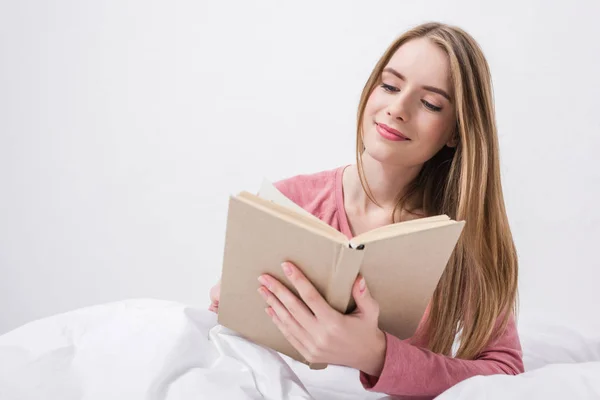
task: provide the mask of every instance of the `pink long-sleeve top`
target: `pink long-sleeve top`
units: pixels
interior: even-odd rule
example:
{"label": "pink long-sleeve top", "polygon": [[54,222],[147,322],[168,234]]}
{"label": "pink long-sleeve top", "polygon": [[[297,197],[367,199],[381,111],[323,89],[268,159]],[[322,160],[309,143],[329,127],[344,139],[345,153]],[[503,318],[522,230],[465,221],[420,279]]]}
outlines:
{"label": "pink long-sleeve top", "polygon": [[[433,398],[463,380],[478,375],[505,374],[517,374],[524,371],[521,346],[514,318],[512,316],[503,332],[495,340],[491,341],[475,360],[464,360],[438,354],[425,349],[427,333],[421,324],[412,338],[402,340],[386,332],[387,347],[383,369],[379,378],[360,371],[360,381],[365,389],[405,398]],[[342,181],[343,167],[311,174],[299,175],[274,183],[284,195],[309,212],[351,238],[352,234],[344,207]],[[421,321],[425,321],[428,310]]]}

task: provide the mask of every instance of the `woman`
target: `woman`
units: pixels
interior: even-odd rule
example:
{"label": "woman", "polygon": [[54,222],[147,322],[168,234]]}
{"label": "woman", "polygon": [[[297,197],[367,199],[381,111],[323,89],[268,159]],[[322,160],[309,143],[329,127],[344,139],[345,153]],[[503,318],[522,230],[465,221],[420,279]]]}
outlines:
{"label": "woman", "polygon": [[[518,262],[505,208],[500,178],[498,143],[489,67],[480,48],[470,35],[458,28],[438,23],[427,23],[408,31],[392,43],[376,65],[364,88],[358,110],[356,165],[308,175],[300,175],[278,182],[277,187],[292,200],[349,237],[394,222],[442,214],[467,223],[415,335],[407,340],[401,340],[379,329],[377,325],[379,306],[369,294],[367,284],[359,276],[352,291],[358,307],[352,315],[339,314],[328,305],[297,267],[286,262],[282,267],[300,295],[296,297],[272,276],[262,276],[260,292],[266,300],[266,311],[280,330],[308,361],[342,365],[359,369],[361,382],[366,389],[393,395],[434,397],[459,382],[475,375],[523,373],[521,346],[515,324]],[[211,310],[217,311],[219,285],[211,290]]]}

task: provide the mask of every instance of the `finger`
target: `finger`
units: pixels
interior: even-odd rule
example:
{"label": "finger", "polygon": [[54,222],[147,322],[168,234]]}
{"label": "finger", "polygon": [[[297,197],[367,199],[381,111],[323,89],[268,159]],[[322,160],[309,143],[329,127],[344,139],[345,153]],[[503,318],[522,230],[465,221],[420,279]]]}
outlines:
{"label": "finger", "polygon": [[331,314],[336,312],[325,300],[314,286],[299,269],[293,264],[289,262],[286,262],[281,265],[287,277],[297,290],[301,298],[317,318],[326,318],[331,316]]}
{"label": "finger", "polygon": [[365,280],[363,276],[358,276],[353,286],[352,292],[355,302],[357,306],[355,313],[359,313],[369,317],[377,319],[379,315],[379,306],[375,299],[371,295]]}
{"label": "finger", "polygon": [[276,279],[268,275],[263,275],[259,278],[259,282],[263,284],[271,295],[278,300],[295,319],[304,327],[309,330],[314,330],[317,323],[316,318],[308,307],[293,293],[284,285]]}
{"label": "finger", "polygon": [[272,309],[283,325],[285,325],[288,331],[294,335],[297,339],[303,343],[308,343],[311,336],[303,324],[297,320],[294,315],[290,313],[283,303],[272,293],[265,287],[260,287],[259,291],[267,303]]}
{"label": "finger", "polygon": [[273,322],[283,335],[302,356],[306,359],[308,358],[308,352],[305,346],[295,336],[288,328],[280,319],[272,308],[273,307],[268,307],[264,310],[271,318]]}

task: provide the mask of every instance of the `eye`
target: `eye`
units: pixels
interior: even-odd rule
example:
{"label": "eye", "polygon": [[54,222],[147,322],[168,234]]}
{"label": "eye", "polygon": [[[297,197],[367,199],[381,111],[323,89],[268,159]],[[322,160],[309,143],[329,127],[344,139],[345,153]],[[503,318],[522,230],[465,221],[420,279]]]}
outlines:
{"label": "eye", "polygon": [[437,112],[441,111],[442,109],[443,108],[434,105],[424,100],[422,100],[422,102],[426,108],[427,108],[432,111]]}
{"label": "eye", "polygon": [[391,93],[395,93],[400,91],[401,90],[393,86],[385,84],[384,84],[379,85],[386,91]]}

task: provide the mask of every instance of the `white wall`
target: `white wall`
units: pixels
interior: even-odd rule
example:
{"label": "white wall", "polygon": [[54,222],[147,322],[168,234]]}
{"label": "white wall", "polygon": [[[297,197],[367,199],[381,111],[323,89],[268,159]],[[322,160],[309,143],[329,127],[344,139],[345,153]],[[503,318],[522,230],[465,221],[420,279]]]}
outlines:
{"label": "white wall", "polygon": [[228,195],[243,189],[256,189],[263,175],[273,180],[353,162],[355,112],[361,88],[378,57],[399,32],[428,19],[462,25],[481,43],[493,69],[507,206],[521,260],[521,321],[548,318],[586,332],[600,331],[599,304],[600,173],[596,158],[600,132],[597,107],[600,93],[599,2],[490,2],[351,2],[210,1],[13,1],[3,0],[0,11],[0,333],[36,318],[88,305],[134,297],[156,297],[206,306],[208,289],[219,276]]}

